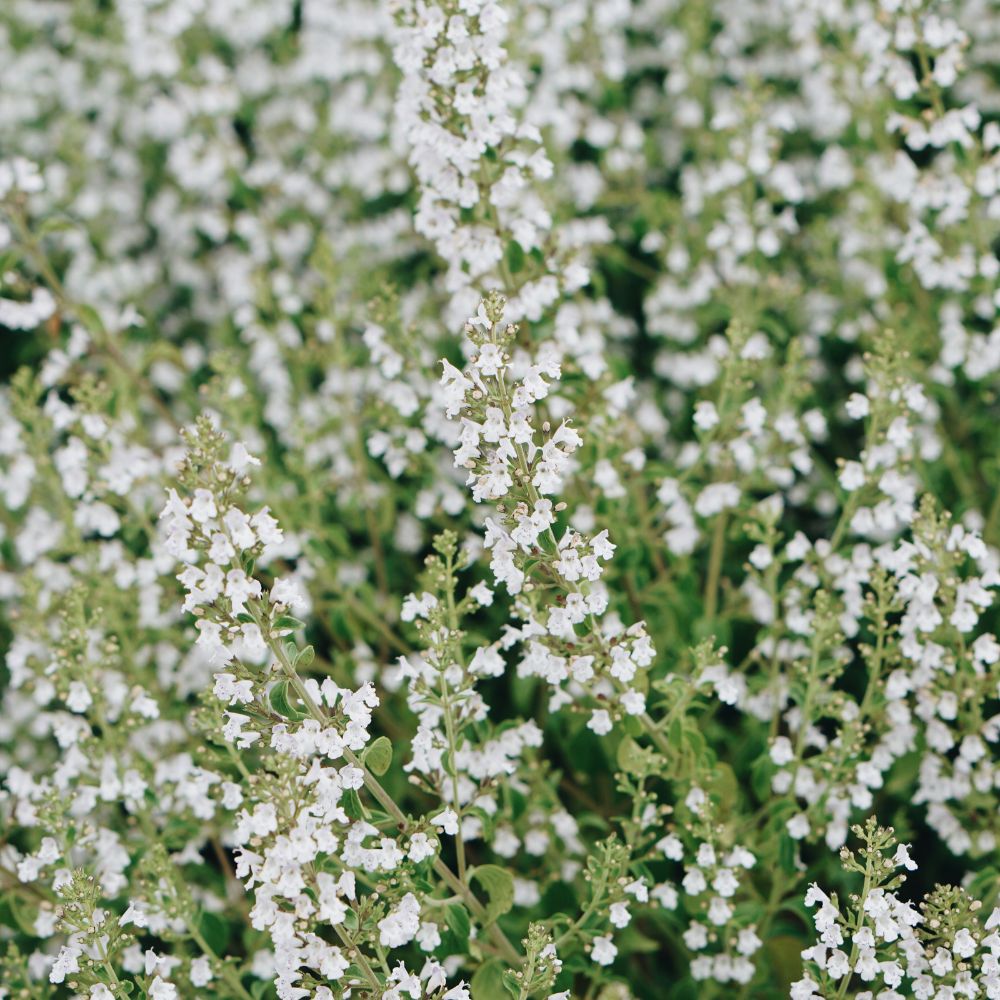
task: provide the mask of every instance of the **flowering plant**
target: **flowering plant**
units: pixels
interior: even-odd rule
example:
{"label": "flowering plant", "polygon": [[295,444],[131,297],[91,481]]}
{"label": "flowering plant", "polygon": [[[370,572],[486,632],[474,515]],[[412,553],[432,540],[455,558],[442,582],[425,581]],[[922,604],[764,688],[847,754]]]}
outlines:
{"label": "flowering plant", "polygon": [[1000,91],[995,69],[1000,16],[981,0],[709,0],[219,0],[7,1],[0,12],[0,575],[0,997],[179,1000],[620,1000],[644,998],[1000,999],[1000,645],[994,595],[1000,579]]}

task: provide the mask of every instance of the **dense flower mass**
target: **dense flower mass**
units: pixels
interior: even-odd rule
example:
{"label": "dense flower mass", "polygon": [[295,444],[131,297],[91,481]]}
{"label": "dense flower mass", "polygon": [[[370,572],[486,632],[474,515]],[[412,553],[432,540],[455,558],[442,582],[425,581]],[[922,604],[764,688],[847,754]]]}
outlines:
{"label": "dense flower mass", "polygon": [[0,1000],[660,1000],[960,1000],[1000,1000],[1000,635],[1000,8],[978,0],[4,0],[0,19]]}

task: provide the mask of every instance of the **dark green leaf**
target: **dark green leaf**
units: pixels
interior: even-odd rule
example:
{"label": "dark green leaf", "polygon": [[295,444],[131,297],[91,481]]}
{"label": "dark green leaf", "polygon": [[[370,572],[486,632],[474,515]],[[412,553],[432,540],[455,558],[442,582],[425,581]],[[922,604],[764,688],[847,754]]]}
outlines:
{"label": "dark green leaf", "polygon": [[782,833],[779,838],[779,847],[778,856],[779,864],[783,871],[789,874],[793,874],[795,870],[795,859],[796,853],[794,841],[787,833]]}
{"label": "dark green leaf", "polygon": [[229,936],[228,928],[225,922],[216,914],[208,911],[202,911],[198,919],[198,931],[215,954],[221,957],[225,954]]}
{"label": "dark green leaf", "polygon": [[524,251],[520,244],[515,240],[511,240],[507,245],[506,256],[508,267],[512,274],[516,274],[523,270],[525,263],[525,256]]}

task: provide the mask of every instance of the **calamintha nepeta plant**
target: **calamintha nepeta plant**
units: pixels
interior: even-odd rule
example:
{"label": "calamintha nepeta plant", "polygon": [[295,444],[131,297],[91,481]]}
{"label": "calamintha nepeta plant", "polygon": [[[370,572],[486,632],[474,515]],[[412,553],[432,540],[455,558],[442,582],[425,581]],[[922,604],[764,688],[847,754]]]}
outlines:
{"label": "calamintha nepeta plant", "polygon": [[1000,657],[994,592],[1000,583],[1000,117],[995,67],[998,12],[979,0],[740,0],[401,0],[9,3],[0,10],[0,319],[5,346],[0,404],[0,609],[0,998],[504,1000],[1000,998]]}

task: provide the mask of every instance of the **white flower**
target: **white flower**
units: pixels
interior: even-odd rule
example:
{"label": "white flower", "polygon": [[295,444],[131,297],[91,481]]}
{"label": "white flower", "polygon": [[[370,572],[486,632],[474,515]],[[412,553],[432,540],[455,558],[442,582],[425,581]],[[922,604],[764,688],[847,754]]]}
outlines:
{"label": "white flower", "polygon": [[599,965],[607,966],[613,963],[617,954],[617,949],[610,936],[598,936],[593,939],[591,955],[592,960]]}
{"label": "white flower", "polygon": [[838,478],[841,485],[845,490],[849,492],[857,490],[865,484],[865,474],[863,466],[859,462],[853,461],[849,461],[845,463],[840,472]]}
{"label": "white flower", "polygon": [[192,960],[190,971],[190,977],[192,984],[197,987],[205,986],[212,981],[213,975],[209,958],[202,956]]}
{"label": "white flower", "polygon": [[435,843],[428,837],[426,833],[418,832],[411,837],[409,847],[407,853],[411,860],[418,863],[436,854],[437,849]]}
{"label": "white flower", "polygon": [[380,942],[383,947],[400,947],[408,943],[416,937],[420,927],[419,913],[420,909],[419,903],[413,893],[407,893],[387,916],[380,920],[377,925],[380,933]]}
{"label": "white flower", "polygon": [[147,915],[142,907],[134,903],[130,903],[128,907],[118,920],[118,926],[124,926],[132,922],[138,928],[144,928],[148,926],[148,919]]}
{"label": "white flower", "polygon": [[150,1000],[176,1000],[177,996],[177,991],[175,986],[165,981],[158,975],[157,975],[148,988],[147,993]]}
{"label": "white flower", "polygon": [[612,727],[612,723],[610,715],[608,711],[603,709],[597,709],[592,714],[586,726],[598,735],[605,735],[611,731]]}
{"label": "white flower", "polygon": [[235,442],[232,447],[228,464],[237,475],[244,475],[252,466],[260,466],[261,462],[250,453],[244,443],[240,442]]}
{"label": "white flower", "polygon": [[892,862],[896,867],[903,866],[908,870],[912,871],[917,869],[917,865],[910,856],[908,845],[903,844],[899,844],[893,857]]}
{"label": "white flower", "polygon": [[453,809],[449,808],[431,818],[431,822],[445,833],[452,836],[458,835],[459,830],[457,813]]}
{"label": "white flower", "polygon": [[683,845],[680,839],[674,834],[670,834],[658,841],[656,846],[668,859],[678,861],[683,859]]}
{"label": "white flower", "polygon": [[786,822],[786,828],[790,837],[796,840],[802,839],[808,835],[810,831],[810,824],[807,816],[803,813],[798,813]]}
{"label": "white flower", "polygon": [[976,951],[978,947],[977,943],[975,939],[967,928],[961,928],[956,934],[952,946],[952,950],[956,956],[963,959],[971,957]]}
{"label": "white flower", "polygon": [[866,417],[870,411],[869,401],[867,397],[859,393],[852,393],[846,404],[846,409],[849,417],[856,420]]}
{"label": "white flower", "polygon": [[769,750],[769,755],[774,763],[780,767],[791,762],[794,758],[794,751],[791,742],[787,737],[780,736],[775,738]]}
{"label": "white flower", "polygon": [[694,416],[694,423],[701,431],[707,431],[715,427],[719,422],[719,416],[715,406],[711,401],[701,401],[696,404]]}

